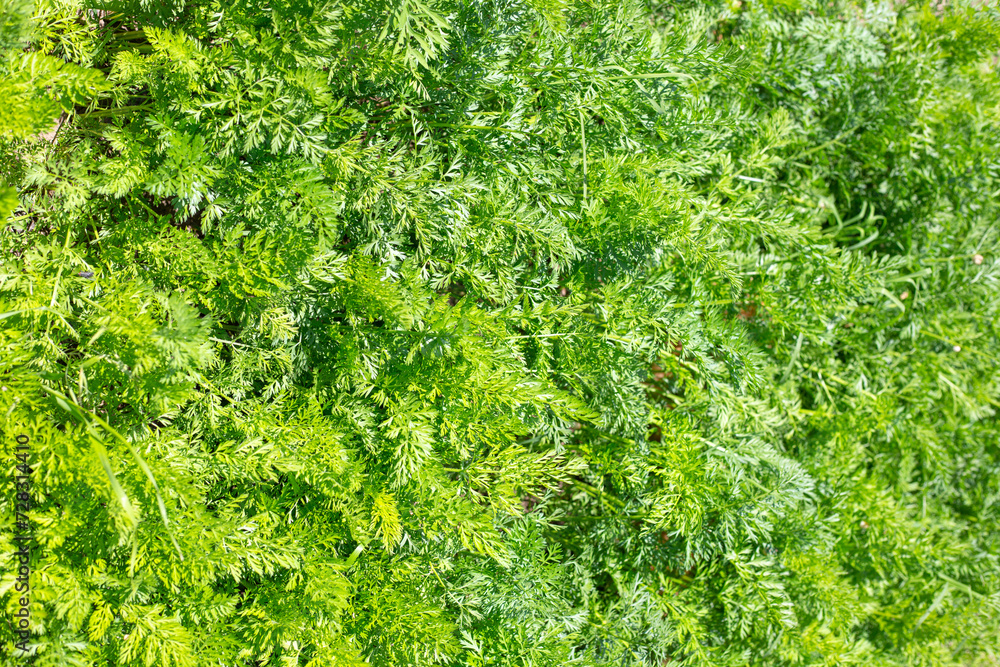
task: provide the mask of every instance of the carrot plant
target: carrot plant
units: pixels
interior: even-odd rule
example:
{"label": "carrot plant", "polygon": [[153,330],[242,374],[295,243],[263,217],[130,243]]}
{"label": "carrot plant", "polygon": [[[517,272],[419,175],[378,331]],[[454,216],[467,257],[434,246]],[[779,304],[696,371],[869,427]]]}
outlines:
{"label": "carrot plant", "polygon": [[0,483],[0,664],[135,666],[449,665],[946,666],[995,664],[1000,650],[1000,373],[1000,209],[1000,11],[993,2],[832,1],[340,0],[0,0],[0,415],[5,475]]}

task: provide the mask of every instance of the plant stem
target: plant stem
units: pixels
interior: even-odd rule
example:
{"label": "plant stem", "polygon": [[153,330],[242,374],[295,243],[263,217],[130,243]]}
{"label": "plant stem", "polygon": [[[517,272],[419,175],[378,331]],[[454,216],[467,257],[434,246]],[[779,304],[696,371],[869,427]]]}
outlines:
{"label": "plant stem", "polygon": [[99,109],[81,114],[77,114],[77,118],[93,118],[120,115],[139,111],[153,109],[153,103],[146,103],[139,105],[133,105],[114,108],[103,109]]}

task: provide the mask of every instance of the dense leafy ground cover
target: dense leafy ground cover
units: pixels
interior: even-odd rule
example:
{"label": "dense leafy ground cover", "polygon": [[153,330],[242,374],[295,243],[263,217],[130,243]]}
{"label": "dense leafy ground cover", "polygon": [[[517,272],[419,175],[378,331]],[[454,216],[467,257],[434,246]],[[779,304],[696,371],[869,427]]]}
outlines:
{"label": "dense leafy ground cover", "polygon": [[519,665],[995,665],[1000,648],[1000,367],[1000,210],[1000,12],[992,5],[788,1],[719,4],[578,0],[230,0],[143,0],[94,5],[76,0],[0,0],[0,216],[0,412],[4,441],[0,505],[0,591],[6,620],[19,612],[15,436],[31,441],[31,658],[8,622],[0,627],[2,665]]}

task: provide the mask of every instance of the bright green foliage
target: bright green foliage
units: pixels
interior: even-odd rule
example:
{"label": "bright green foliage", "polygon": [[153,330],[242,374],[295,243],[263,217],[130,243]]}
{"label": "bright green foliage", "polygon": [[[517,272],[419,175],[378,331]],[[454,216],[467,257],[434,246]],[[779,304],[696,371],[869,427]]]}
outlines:
{"label": "bright green foliage", "polygon": [[[1000,327],[1000,11],[993,5],[785,0],[709,4],[581,0],[228,0],[130,0],[96,6],[73,0],[0,0],[0,267],[0,399],[6,476],[0,484],[0,594],[7,619],[19,608],[14,586],[14,435],[29,435],[34,482],[31,651],[35,665],[447,665],[936,666],[997,664],[1000,632]],[[2,665],[22,664],[11,626],[1,625]]]}

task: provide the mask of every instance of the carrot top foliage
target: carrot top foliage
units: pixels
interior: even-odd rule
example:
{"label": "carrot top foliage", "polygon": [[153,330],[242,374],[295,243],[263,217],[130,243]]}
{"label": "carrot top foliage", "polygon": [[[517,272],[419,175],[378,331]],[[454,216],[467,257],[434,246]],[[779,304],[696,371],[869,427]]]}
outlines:
{"label": "carrot top foliage", "polygon": [[13,625],[0,623],[0,665],[275,665],[617,666],[994,665],[1000,629],[1000,261],[1000,10],[993,4],[800,0],[697,2],[569,0],[121,0],[0,0],[0,401],[5,476],[0,483],[0,603],[8,620],[19,610],[15,436],[30,439],[31,637],[25,653]]}

